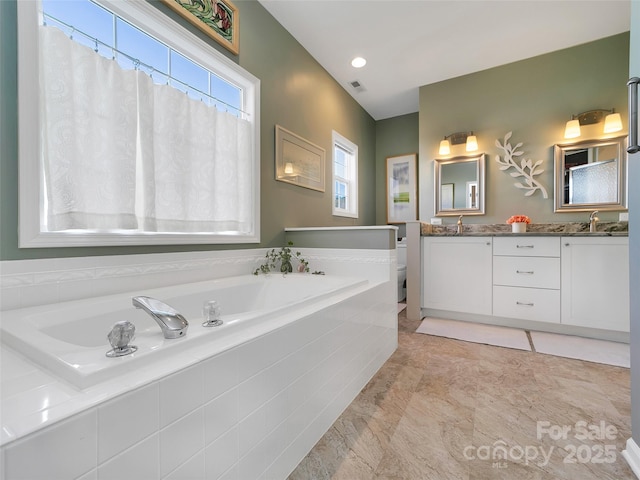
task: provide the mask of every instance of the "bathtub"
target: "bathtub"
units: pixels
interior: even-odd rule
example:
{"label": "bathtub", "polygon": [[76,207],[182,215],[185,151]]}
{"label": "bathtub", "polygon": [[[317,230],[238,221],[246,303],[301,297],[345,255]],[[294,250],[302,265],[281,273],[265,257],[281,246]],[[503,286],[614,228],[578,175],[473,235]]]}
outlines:
{"label": "bathtub", "polygon": [[[176,370],[185,366],[185,361],[193,363],[257,337],[294,321],[302,315],[322,308],[326,308],[359,291],[369,288],[367,279],[303,274],[271,274],[262,276],[247,275],[100,297],[28,308],[3,311],[0,326],[3,342],[46,370],[79,388],[84,389],[110,379],[121,378],[147,366],[179,357],[181,363],[175,365]],[[148,314],[132,306],[131,297],[137,295],[147,295],[170,305],[188,319],[189,327],[185,338],[165,339],[160,328]],[[106,354],[111,348],[106,337],[114,323],[123,320],[131,321],[136,327],[136,336],[131,343],[139,348],[134,354],[109,359]],[[215,299],[221,307],[223,324],[217,327],[203,327],[202,313],[203,303]]]}

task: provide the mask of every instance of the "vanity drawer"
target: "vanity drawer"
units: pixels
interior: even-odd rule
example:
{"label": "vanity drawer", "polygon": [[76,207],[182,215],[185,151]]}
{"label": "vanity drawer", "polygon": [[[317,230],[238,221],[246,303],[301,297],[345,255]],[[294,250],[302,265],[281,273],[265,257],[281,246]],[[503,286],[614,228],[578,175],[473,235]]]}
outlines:
{"label": "vanity drawer", "polygon": [[560,289],[560,258],[548,257],[530,257],[522,256],[518,257],[502,256],[493,256],[493,285],[556,289]]}
{"label": "vanity drawer", "polygon": [[541,237],[520,236],[516,237],[495,237],[493,244],[493,254],[500,256],[531,256],[556,257],[560,257],[560,237]]}
{"label": "vanity drawer", "polygon": [[555,323],[560,323],[560,290],[555,290],[517,287],[497,286],[493,286],[493,315],[496,316]]}

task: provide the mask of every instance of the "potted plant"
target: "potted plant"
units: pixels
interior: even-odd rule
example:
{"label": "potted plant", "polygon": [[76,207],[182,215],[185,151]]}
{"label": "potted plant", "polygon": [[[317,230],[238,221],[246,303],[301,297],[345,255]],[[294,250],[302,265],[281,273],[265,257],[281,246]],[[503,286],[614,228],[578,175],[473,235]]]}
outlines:
{"label": "potted plant", "polygon": [[289,241],[288,246],[279,248],[281,250],[272,249],[265,254],[266,261],[256,269],[253,273],[255,275],[262,273],[267,274],[273,271],[278,271],[284,274],[293,272],[293,260],[297,260],[298,264],[297,271],[301,273],[305,272],[309,272],[308,261],[301,257],[301,252],[293,252],[290,247],[293,246],[293,242]]}
{"label": "potted plant", "polygon": [[507,224],[511,224],[513,233],[522,233],[526,232],[526,226],[532,222],[529,217],[525,215],[512,215],[506,222]]}

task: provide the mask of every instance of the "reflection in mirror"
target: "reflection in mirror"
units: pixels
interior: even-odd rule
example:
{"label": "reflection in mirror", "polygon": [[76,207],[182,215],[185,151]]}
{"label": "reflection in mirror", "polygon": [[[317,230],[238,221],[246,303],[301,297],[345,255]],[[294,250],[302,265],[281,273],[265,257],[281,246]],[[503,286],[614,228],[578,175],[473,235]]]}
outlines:
{"label": "reflection in mirror", "polygon": [[617,137],[612,139],[588,141],[572,144],[556,145],[554,151],[555,173],[554,195],[556,212],[569,211],[612,210],[626,210],[626,137]]}
{"label": "reflection in mirror", "polygon": [[484,215],[484,190],[485,154],[456,157],[449,159],[434,159],[434,175],[435,183],[434,194],[436,216],[451,216],[463,214],[470,215]]}

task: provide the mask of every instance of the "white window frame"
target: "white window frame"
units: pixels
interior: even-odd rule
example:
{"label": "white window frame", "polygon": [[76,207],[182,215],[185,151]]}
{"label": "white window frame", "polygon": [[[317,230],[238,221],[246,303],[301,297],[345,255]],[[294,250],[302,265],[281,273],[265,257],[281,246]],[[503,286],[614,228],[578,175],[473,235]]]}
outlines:
{"label": "white window frame", "polygon": [[188,52],[189,57],[243,90],[242,107],[253,127],[252,149],[253,167],[252,189],[253,227],[244,234],[147,232],[118,233],[104,232],[82,232],[78,233],[45,231],[44,223],[44,199],[41,191],[42,179],[39,136],[33,129],[33,125],[40,125],[38,52],[38,17],[41,6],[39,1],[18,1],[18,70],[19,148],[19,248],[94,246],[203,244],[260,243],[260,80],[174,21],[148,2],[136,0],[98,0],[101,4],[123,19],[141,27],[144,31],[180,52]]}
{"label": "white window frame", "polygon": [[[341,135],[337,131],[332,131],[332,215],[353,218],[358,218],[358,146],[347,138]],[[336,170],[335,166],[336,158],[335,152],[337,147],[350,153],[350,159],[347,166],[347,178],[336,177]],[[336,180],[344,181],[347,185],[347,204],[345,209],[336,207],[335,201],[336,195]]]}

